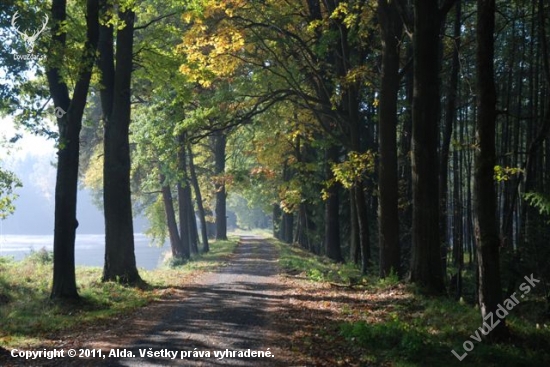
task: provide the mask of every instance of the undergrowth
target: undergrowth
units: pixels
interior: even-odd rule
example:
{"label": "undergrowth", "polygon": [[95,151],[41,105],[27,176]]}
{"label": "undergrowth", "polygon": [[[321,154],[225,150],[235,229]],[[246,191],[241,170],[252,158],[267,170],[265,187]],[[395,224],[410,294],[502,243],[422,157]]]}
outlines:
{"label": "undergrowth", "polygon": [[[395,275],[382,280],[372,276],[361,277],[358,269],[353,264],[336,264],[325,258],[313,255],[301,249],[273,240],[280,253],[279,263],[284,273],[292,276],[303,277],[312,282],[335,282],[351,285],[342,288],[324,287],[331,292],[337,292],[333,299],[338,300],[356,292],[366,301],[341,305],[332,328],[319,324],[311,334],[325,337],[325,343],[332,343],[336,340],[343,339],[342,349],[349,348],[339,360],[346,360],[351,352],[360,361],[358,365],[373,366],[536,366],[550,365],[550,321],[544,313],[545,302],[533,296],[525,299],[505,318],[511,332],[511,339],[500,343],[492,343],[482,338],[479,342],[475,340],[476,332],[482,324],[479,309],[473,305],[443,297],[427,297],[413,286],[399,280]],[[462,357],[466,351],[463,347],[468,340],[474,345],[461,362],[451,351]],[[302,340],[310,340],[313,336],[301,335]],[[538,316],[535,321],[533,314]]]}
{"label": "undergrowth", "polygon": [[307,252],[299,247],[286,245],[279,241],[272,239],[271,241],[278,249],[280,254],[279,265],[285,273],[301,273],[310,280],[320,282],[332,282],[348,284],[358,282],[361,278],[360,271],[352,264],[338,264],[325,257],[317,256]]}

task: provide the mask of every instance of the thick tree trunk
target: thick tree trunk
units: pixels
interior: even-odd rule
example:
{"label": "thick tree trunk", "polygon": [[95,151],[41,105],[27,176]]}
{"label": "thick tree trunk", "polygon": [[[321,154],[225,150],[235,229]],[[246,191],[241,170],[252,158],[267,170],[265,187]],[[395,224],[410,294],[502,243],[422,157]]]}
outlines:
{"label": "thick tree trunk", "polygon": [[281,239],[286,243],[290,244],[293,242],[294,238],[294,214],[292,213],[287,213],[283,211],[282,218],[282,224]]}
{"label": "thick tree trunk", "polygon": [[[116,281],[124,283],[135,283],[141,281],[136,265],[133,226],[132,203],[130,185],[130,172],[131,168],[129,138],[129,128],[131,120],[131,85],[133,46],[133,39],[135,15],[131,9],[119,13],[119,17],[125,22],[125,27],[117,31],[116,54],[116,67],[114,71],[114,83],[112,83],[112,100],[105,102],[112,104],[111,114],[106,114],[104,142],[104,206],[106,239],[105,260],[103,275],[103,281]],[[102,48],[100,52],[110,52]]]}
{"label": "thick tree trunk", "polygon": [[199,219],[201,224],[202,250],[203,254],[210,251],[209,245],[206,220],[206,216],[204,207],[200,188],[197,177],[194,163],[193,154],[191,147],[188,147],[189,164],[190,176],[194,191],[199,215]]}
{"label": "thick tree trunk", "polygon": [[170,187],[166,183],[166,178],[162,173],[159,178],[161,185],[161,189],[165,211],[171,247],[172,253],[172,258],[183,258],[183,250],[180,235],[178,229],[174,207],[172,193]]}
{"label": "thick tree trunk", "polygon": [[[479,280],[479,303],[483,322],[490,313],[494,313],[502,300],[501,284],[499,262],[499,234],[498,221],[496,215],[496,196],[494,178],[494,167],[496,162],[495,141],[496,115],[496,92],[494,78],[494,39],[495,13],[495,0],[478,0],[477,25],[476,37],[477,41],[477,84],[478,108],[476,127],[476,142],[473,199],[473,208],[475,215],[475,233],[477,241],[478,268]],[[496,340],[505,337],[508,333],[504,318],[488,336]]]}
{"label": "thick tree trunk", "polygon": [[216,219],[216,240],[227,240],[227,224],[226,201],[225,168],[226,150],[226,135],[222,132],[215,136],[215,175],[217,176],[216,189],[216,205],[215,209]]}
{"label": "thick tree trunk", "polygon": [[438,170],[433,168],[438,167],[438,130],[440,96],[439,89],[439,57],[440,11],[438,7],[439,0],[414,0],[414,34],[413,38],[414,78],[412,150],[413,192],[413,219],[411,275],[411,281],[425,288],[428,292],[436,294],[442,293],[445,289],[440,256]]}
{"label": "thick tree trunk", "polygon": [[184,216],[180,217],[180,229],[182,234],[187,236],[186,240],[188,241],[190,254],[198,254],[198,234],[194,208],[193,204],[191,188],[191,183],[189,179],[187,150],[187,137],[185,132],[178,137],[179,145],[178,164],[180,187],[180,192],[178,193],[184,196],[179,196],[180,210],[180,214],[181,216],[182,210],[187,211]]}
{"label": "thick tree trunk", "polygon": [[397,100],[399,88],[399,48],[402,29],[402,23],[395,2],[389,3],[385,0],[378,0],[378,7],[383,49],[381,86],[379,108],[379,178],[378,182],[379,198],[379,233],[380,277],[384,278],[392,272],[400,275],[399,219],[398,206],[397,144]]}
{"label": "thick tree trunk", "polygon": [[[46,73],[51,94],[56,108],[61,108],[65,113],[58,117],[59,135],[59,144],[55,194],[54,242],[53,247],[54,254],[52,291],[50,297],[54,299],[65,298],[79,298],[76,286],[75,269],[75,240],[78,223],[76,216],[77,203],[79,156],[80,142],[79,138],[83,113],[86,102],[97,47],[99,30],[98,15],[99,8],[96,1],[88,0],[86,17],[87,29],[87,38],[82,57],[81,68],[74,90],[72,102],[70,99],[67,85],[62,81],[59,68],[54,66],[48,69]],[[66,43],[66,33],[59,31],[61,24],[66,18],[66,2],[59,0],[53,0],[52,5],[52,19],[54,23],[52,31],[52,50],[60,46],[63,51]],[[61,64],[63,55],[51,52],[48,59],[56,59]]]}
{"label": "thick tree trunk", "polygon": [[298,211],[296,229],[294,233],[294,240],[290,242],[295,242],[303,248],[315,254],[319,254],[319,249],[317,245],[311,241],[310,237],[314,230],[314,226],[311,220],[311,210],[308,204],[304,202],[299,204]]}
{"label": "thick tree trunk", "polygon": [[[325,201],[324,226],[325,226],[325,255],[329,258],[337,262],[343,262],[343,258],[341,254],[340,235],[339,206],[339,196],[340,184],[335,182],[326,189],[327,197]],[[338,162],[339,150],[337,146],[331,146],[325,150],[325,170],[326,180],[330,182],[334,179],[331,165],[333,162]]]}
{"label": "thick tree trunk", "polygon": [[177,184],[178,202],[179,224],[180,227],[181,240],[183,251],[183,259],[189,259],[191,254],[191,248],[189,232],[188,226],[189,218],[189,211],[186,206],[186,202],[185,197],[187,196],[185,192],[188,188],[185,187],[180,183]]}
{"label": "thick tree trunk", "polygon": [[[77,201],[77,192],[79,153],[79,134],[80,126],[74,121],[67,121],[66,130],[62,139],[67,139],[67,143],[58,152],[58,163],[56,179],[55,196],[54,249],[54,274],[51,298],[78,298],[75,275],[75,239],[78,222],[76,217]],[[69,120],[69,115],[61,119]]]}

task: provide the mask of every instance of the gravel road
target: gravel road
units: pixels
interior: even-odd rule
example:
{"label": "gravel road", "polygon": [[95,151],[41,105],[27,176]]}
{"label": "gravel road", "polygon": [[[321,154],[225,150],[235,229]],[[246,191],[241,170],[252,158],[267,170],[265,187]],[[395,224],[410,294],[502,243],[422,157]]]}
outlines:
{"label": "gravel road", "polygon": [[[270,323],[269,312],[276,312],[278,301],[277,292],[278,286],[277,277],[276,250],[272,245],[258,237],[250,236],[242,236],[233,258],[228,265],[203,277],[201,281],[184,288],[188,298],[183,300],[175,306],[173,311],[147,335],[125,350],[133,354],[133,358],[111,357],[103,361],[105,366],[277,366],[289,365],[276,357],[248,358],[229,358],[230,353],[241,351],[262,351],[277,354],[270,344]],[[165,353],[154,357],[140,357],[140,352],[154,352]],[[166,351],[177,352],[176,358],[172,359],[168,356]],[[225,358],[214,357],[214,352],[224,352]],[[203,351],[203,356],[194,358],[193,353]],[[208,350],[210,357],[205,356]]]}

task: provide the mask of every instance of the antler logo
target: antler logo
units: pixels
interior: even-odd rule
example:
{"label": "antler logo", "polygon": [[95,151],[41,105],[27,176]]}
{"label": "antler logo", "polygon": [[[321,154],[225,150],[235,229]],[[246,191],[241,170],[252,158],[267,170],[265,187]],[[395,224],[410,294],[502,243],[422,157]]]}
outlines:
{"label": "antler logo", "polygon": [[30,36],[25,32],[21,32],[16,24],[16,20],[19,18],[18,11],[13,15],[11,23],[12,27],[16,30],[16,32],[22,36],[25,43],[26,48],[29,53],[32,53],[34,48],[35,43],[38,37],[46,28],[49,19],[47,15],[46,16],[41,29],[36,31]]}

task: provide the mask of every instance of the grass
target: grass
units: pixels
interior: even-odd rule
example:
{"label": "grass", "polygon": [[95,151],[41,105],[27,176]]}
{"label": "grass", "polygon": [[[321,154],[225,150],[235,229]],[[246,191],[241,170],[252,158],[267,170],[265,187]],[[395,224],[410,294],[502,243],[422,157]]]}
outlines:
{"label": "grass", "polygon": [[293,274],[300,273],[312,281],[323,282],[331,282],[349,284],[362,278],[360,272],[353,264],[336,264],[328,258],[314,255],[298,247],[288,245],[274,239],[269,240],[276,246],[280,254],[279,265],[285,272]]}
{"label": "grass", "polygon": [[[305,344],[295,348],[302,350],[321,344],[321,349],[308,351],[312,355],[319,355],[331,345],[330,354],[343,353],[340,357],[334,355],[334,360],[349,360],[350,356],[355,359],[354,364],[348,361],[349,365],[388,366],[534,366],[550,365],[550,322],[544,301],[534,296],[528,297],[515,307],[506,318],[512,337],[507,342],[492,343],[483,339],[478,342],[471,338],[482,324],[479,310],[474,306],[443,297],[434,298],[424,296],[411,285],[401,282],[394,276],[382,281],[374,277],[360,277],[359,271],[352,265],[335,264],[322,257],[314,256],[298,248],[273,240],[280,252],[279,264],[286,273],[304,276],[311,282],[327,282],[348,283],[355,278],[354,287],[337,288],[331,287],[319,287],[316,296],[335,305],[331,318],[317,324],[314,329],[293,342]],[[453,349],[460,356],[464,354],[463,343],[470,340],[475,348],[469,352],[462,362],[451,353]],[[304,341],[320,338],[324,340],[309,344]],[[339,339],[341,344],[334,346]]]}
{"label": "grass", "polygon": [[[528,327],[521,319],[511,317],[507,322],[515,336],[513,341],[506,343],[493,343],[483,340],[479,342],[473,340],[470,335],[476,336],[475,332],[481,325],[478,310],[444,299],[422,299],[416,299],[413,309],[421,308],[421,311],[413,311],[408,307],[403,307],[392,313],[383,321],[375,323],[362,320],[341,323],[340,328],[341,335],[363,349],[364,360],[377,365],[391,362],[393,366],[435,366],[443,363],[448,366],[459,366],[465,364],[469,366],[527,366],[548,365],[550,358],[548,351],[550,336],[548,330],[539,330],[532,326]],[[461,361],[452,354],[452,349],[461,357],[464,353],[463,344],[468,340],[473,343],[473,348]]]}
{"label": "grass", "polygon": [[212,242],[210,253],[195,256],[183,266],[167,267],[152,271],[140,270],[140,275],[148,286],[139,288],[126,286],[113,282],[100,282],[102,268],[86,267],[77,267],[76,272],[77,283],[81,300],[77,302],[65,302],[53,301],[49,299],[52,275],[52,254],[44,250],[33,253],[21,261],[14,261],[0,256],[0,347],[31,347],[41,345],[45,339],[54,337],[70,331],[108,322],[120,316],[125,315],[166,295],[171,287],[180,287],[188,275],[196,272],[207,271],[222,265],[229,259],[237,243],[236,237],[229,240]]}

